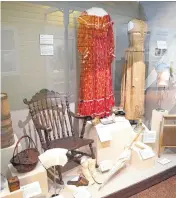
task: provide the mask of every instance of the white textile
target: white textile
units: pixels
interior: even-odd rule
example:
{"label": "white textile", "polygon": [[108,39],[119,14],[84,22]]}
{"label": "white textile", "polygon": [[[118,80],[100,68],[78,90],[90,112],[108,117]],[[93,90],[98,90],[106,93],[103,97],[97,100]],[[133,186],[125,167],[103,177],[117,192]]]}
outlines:
{"label": "white textile", "polygon": [[125,149],[121,155],[120,154],[119,160],[125,161],[129,161],[131,158],[131,150],[127,148],[128,149]]}
{"label": "white textile", "polygon": [[92,8],[86,10],[86,11],[88,14],[89,15],[93,15],[101,17],[109,14],[104,10],[104,9],[96,7],[92,7]]}
{"label": "white textile", "polygon": [[47,169],[53,166],[59,165],[63,166],[68,162],[68,158],[67,158],[66,154],[68,151],[67,149],[57,148],[53,148],[55,149],[50,149],[46,151],[42,154],[39,157],[40,160],[44,167]]}

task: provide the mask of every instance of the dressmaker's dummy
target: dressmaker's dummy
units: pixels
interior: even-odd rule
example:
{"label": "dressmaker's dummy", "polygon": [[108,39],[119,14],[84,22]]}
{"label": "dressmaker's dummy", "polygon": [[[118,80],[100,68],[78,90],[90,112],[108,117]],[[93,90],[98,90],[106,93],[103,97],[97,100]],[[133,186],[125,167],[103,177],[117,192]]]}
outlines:
{"label": "dressmaker's dummy", "polygon": [[158,74],[157,83],[157,87],[160,88],[167,88],[169,85],[170,73],[169,68],[164,71]]}
{"label": "dressmaker's dummy", "polygon": [[126,50],[125,59],[125,63],[123,67],[123,72],[121,88],[121,105],[124,109],[126,113],[126,118],[133,121],[137,120],[143,116],[144,112],[144,96],[145,78],[145,74],[144,53],[144,44],[145,34],[147,31],[147,26],[144,21],[136,19],[134,19],[128,23],[129,46],[130,47]]}
{"label": "dressmaker's dummy", "polygon": [[88,15],[93,15],[97,16],[102,17],[106,15],[108,15],[108,14],[104,9],[96,7],[93,7],[87,10],[86,11]]}
{"label": "dressmaker's dummy", "polygon": [[158,100],[157,104],[158,102],[158,106],[157,110],[159,111],[164,109],[161,108],[162,104],[161,106],[162,101],[164,101],[164,98],[168,96],[169,81],[170,79],[170,69],[169,65],[168,65],[164,63],[160,63],[158,67],[162,67],[161,68],[157,73],[158,73],[157,80],[157,90]]}

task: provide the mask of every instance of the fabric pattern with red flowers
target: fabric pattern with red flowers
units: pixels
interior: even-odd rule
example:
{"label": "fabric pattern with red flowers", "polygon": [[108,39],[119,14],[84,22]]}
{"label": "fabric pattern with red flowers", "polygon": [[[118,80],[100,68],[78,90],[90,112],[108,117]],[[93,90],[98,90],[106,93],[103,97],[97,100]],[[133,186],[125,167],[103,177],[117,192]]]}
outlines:
{"label": "fabric pattern with red flowers", "polygon": [[113,28],[113,24],[109,15],[106,15],[102,17],[97,16],[89,15],[84,11],[79,18],[78,16],[78,23],[79,23],[77,43],[78,50],[80,54],[80,63],[81,67],[80,72],[80,85],[79,92],[78,113],[79,115],[97,117],[105,117],[110,115],[111,109],[114,104],[114,97],[112,87],[111,64],[113,60],[114,56],[114,45]]}

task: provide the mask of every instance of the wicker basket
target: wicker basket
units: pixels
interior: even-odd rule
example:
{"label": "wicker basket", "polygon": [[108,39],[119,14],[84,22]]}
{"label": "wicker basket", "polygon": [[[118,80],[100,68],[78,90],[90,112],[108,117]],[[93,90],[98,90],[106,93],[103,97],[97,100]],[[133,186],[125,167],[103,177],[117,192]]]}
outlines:
{"label": "wicker basket", "polygon": [[[24,173],[32,171],[36,166],[38,162],[38,159],[39,153],[34,142],[30,136],[26,135],[27,136],[22,136],[18,141],[14,150],[12,159],[10,161],[15,168],[16,168],[19,173]],[[28,148],[18,153],[18,146],[19,142],[24,138],[28,138],[29,140],[29,144]],[[31,144],[32,142],[35,147],[36,148],[31,148]],[[16,156],[15,153],[15,152],[17,152]]]}

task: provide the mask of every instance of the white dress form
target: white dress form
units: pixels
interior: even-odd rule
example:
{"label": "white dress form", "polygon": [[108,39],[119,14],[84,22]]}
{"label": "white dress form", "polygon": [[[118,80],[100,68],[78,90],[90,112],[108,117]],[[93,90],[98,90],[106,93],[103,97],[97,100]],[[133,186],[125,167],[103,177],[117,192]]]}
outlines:
{"label": "white dress form", "polygon": [[92,15],[102,17],[106,15],[108,15],[108,14],[104,9],[96,7],[93,7],[87,10],[86,11],[88,15]]}
{"label": "white dress form", "polygon": [[169,69],[168,69],[164,71],[159,74],[158,79],[158,87],[163,87],[164,88],[169,86],[170,73]]}
{"label": "white dress form", "polygon": [[134,28],[134,24],[131,20],[128,24],[128,31],[132,30]]}

